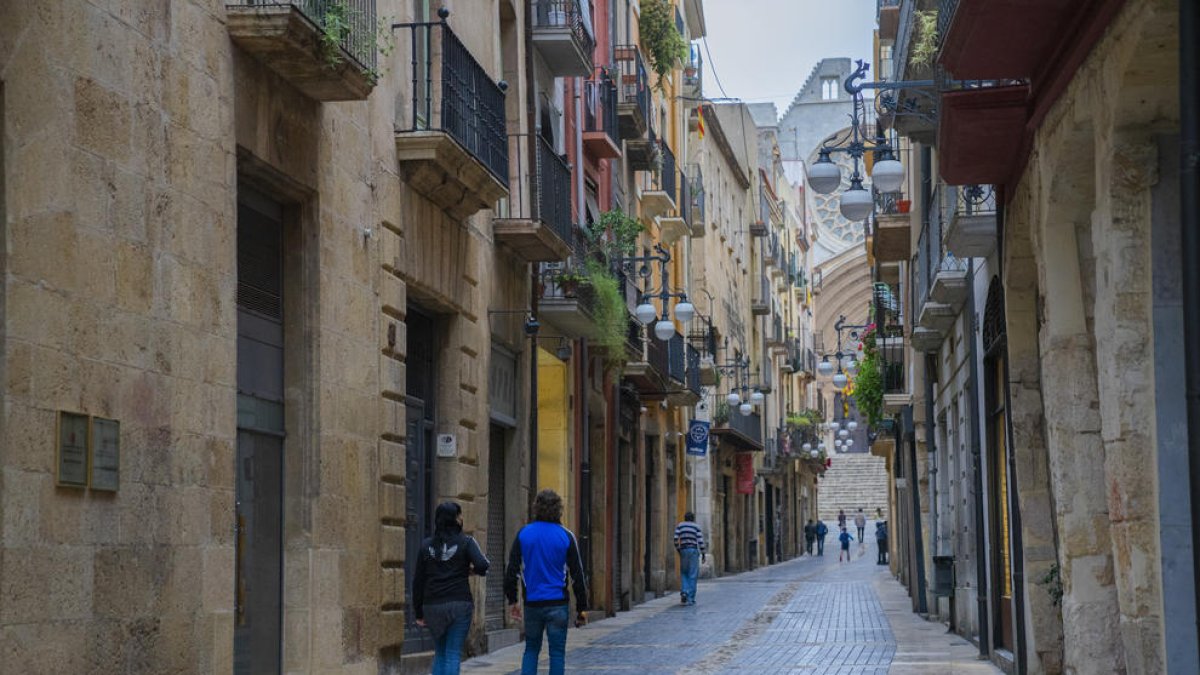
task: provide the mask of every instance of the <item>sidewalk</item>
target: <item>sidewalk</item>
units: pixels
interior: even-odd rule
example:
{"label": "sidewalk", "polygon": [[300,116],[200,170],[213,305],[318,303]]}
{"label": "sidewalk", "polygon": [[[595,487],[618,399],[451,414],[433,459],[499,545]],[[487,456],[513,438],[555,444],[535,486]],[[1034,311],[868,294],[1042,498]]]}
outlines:
{"label": "sidewalk", "polygon": [[[874,545],[857,548],[855,561],[838,564],[836,555],[808,556],[737,575],[700,582],[696,606],[681,606],[673,593],[568,634],[567,672],[610,673],[764,673],[883,674],[1000,673],[993,665],[975,660],[976,649],[968,641],[949,633],[941,624],[926,622],[912,612],[905,591],[888,573],[886,567],[876,566]],[[465,661],[462,671],[475,674],[507,674],[519,672],[523,643]],[[546,672],[548,661],[544,646],[539,672]]]}

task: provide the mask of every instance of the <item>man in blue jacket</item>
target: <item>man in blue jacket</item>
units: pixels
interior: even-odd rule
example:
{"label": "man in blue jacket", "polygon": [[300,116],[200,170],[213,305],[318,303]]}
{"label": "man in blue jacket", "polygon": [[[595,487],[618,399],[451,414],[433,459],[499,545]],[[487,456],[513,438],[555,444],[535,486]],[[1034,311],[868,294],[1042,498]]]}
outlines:
{"label": "man in blue jacket", "polygon": [[522,675],[536,675],[544,632],[549,641],[550,675],[562,675],[565,671],[565,656],[569,614],[569,603],[567,577],[569,571],[576,602],[576,627],[585,626],[588,595],[582,560],[575,535],[561,525],[563,505],[561,497],[552,490],[544,489],[536,495],[534,506],[534,520],[521,529],[513,544],[504,581],[504,589],[512,618],[521,621],[523,611],[517,603],[518,577],[523,582],[524,592],[526,646],[522,663]]}

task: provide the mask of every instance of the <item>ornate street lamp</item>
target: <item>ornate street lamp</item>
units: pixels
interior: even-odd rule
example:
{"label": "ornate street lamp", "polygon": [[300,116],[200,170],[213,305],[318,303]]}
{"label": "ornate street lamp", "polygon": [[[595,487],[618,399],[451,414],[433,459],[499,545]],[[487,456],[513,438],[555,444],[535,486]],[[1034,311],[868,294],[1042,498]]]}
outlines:
{"label": "ornate street lamp", "polygon": [[[654,255],[628,257],[619,259],[614,263],[619,266],[632,266],[637,263],[642,264],[638,275],[648,279],[651,273],[649,265],[654,262],[659,262],[662,285],[657,291],[649,291],[643,294],[634,312],[636,318],[644,327],[653,323],[653,335],[660,341],[669,341],[675,334],[674,322],[670,319],[669,300],[676,297],[675,318],[682,323],[688,323],[695,317],[695,307],[688,299],[686,293],[680,291],[670,292],[668,264],[671,260],[670,251],[660,244],[656,244]],[[662,306],[661,314],[651,301],[657,298]]]}

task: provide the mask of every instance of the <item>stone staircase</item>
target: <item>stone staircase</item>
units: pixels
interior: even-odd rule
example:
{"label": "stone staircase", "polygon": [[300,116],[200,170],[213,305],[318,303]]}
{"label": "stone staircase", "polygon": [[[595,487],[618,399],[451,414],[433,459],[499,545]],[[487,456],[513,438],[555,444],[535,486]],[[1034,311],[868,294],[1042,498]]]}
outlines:
{"label": "stone staircase", "polygon": [[848,453],[833,455],[832,464],[818,484],[818,500],[820,516],[832,530],[836,527],[838,510],[844,510],[850,524],[858,508],[863,508],[870,524],[875,520],[876,509],[882,509],[885,519],[889,519],[887,497],[888,478],[885,459],[866,453]]}

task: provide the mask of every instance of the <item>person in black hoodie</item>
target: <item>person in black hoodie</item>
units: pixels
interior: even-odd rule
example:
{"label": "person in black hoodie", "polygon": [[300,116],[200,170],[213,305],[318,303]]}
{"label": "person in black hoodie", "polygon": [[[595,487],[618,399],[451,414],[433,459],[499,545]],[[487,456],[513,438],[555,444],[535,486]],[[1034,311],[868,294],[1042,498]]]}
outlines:
{"label": "person in black hoodie", "polygon": [[428,628],[435,640],[435,652],[432,675],[457,675],[460,671],[462,648],[470,627],[474,610],[473,598],[468,579],[472,572],[480,576],[486,575],[490,564],[473,538],[462,533],[462,509],[458,503],[446,502],[438,506],[435,512],[435,534],[422,542],[414,576],[412,593],[414,614],[418,625]]}

